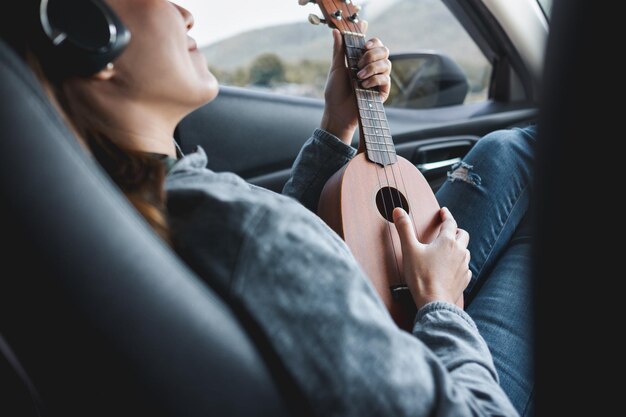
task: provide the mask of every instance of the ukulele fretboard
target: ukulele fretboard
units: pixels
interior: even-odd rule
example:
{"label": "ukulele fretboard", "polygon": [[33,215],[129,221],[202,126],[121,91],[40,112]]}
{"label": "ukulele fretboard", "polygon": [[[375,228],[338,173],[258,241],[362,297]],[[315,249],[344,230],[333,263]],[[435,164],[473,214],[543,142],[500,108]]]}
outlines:
{"label": "ukulele fretboard", "polygon": [[362,138],[369,160],[384,166],[393,164],[397,162],[396,153],[382,100],[378,88],[363,88],[356,75],[359,70],[358,64],[364,53],[365,39],[363,35],[354,33],[343,33],[347,61],[352,74],[359,113],[359,119]]}

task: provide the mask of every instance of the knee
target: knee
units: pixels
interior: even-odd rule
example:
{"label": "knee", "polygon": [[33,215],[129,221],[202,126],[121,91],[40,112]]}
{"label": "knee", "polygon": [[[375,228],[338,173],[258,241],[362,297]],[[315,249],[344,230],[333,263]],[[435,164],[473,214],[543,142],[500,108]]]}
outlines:
{"label": "knee", "polygon": [[472,150],[472,153],[480,155],[480,159],[485,158],[502,162],[507,161],[514,163],[519,162],[526,164],[532,162],[532,146],[534,142],[534,130],[513,128],[512,129],[500,130],[490,133],[479,140]]}

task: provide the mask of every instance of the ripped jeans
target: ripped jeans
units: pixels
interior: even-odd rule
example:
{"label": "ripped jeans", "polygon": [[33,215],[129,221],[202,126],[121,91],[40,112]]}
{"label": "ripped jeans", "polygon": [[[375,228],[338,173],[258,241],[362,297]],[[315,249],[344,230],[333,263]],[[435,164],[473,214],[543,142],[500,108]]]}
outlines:
{"label": "ripped jeans", "polygon": [[448,175],[448,180],[437,193],[437,198],[441,206],[449,207],[459,226],[470,233],[469,249],[472,257],[470,264],[473,277],[466,291],[466,310],[475,321],[490,349],[500,378],[500,384],[522,417],[533,415],[534,370],[533,365],[533,328],[531,236],[532,229],[531,216],[527,214],[529,208],[534,160],[535,126],[522,129],[513,129],[494,132],[481,139],[461,162],[452,168]]}

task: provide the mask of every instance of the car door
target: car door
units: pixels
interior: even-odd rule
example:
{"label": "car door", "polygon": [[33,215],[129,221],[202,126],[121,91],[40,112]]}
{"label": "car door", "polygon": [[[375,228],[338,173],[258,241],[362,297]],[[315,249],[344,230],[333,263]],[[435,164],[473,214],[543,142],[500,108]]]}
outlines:
{"label": "car door", "polygon": [[[441,185],[450,166],[461,159],[482,136],[494,130],[532,123],[537,116],[537,84],[528,65],[508,35],[505,26],[481,1],[433,0],[380,0],[367,2],[361,12],[369,21],[369,36],[378,36],[388,45],[393,56],[394,69],[410,68],[409,74],[395,74],[394,92],[408,98],[410,86],[430,79],[424,76],[435,61],[464,75],[467,82],[467,93],[461,99],[431,100],[431,96],[417,104],[415,100],[387,100],[386,113],[398,153],[413,162],[424,174],[435,191]],[[177,128],[176,136],[186,153],[201,145],[209,156],[209,169],[235,172],[252,183],[277,191],[281,190],[289,175],[291,166],[301,147],[320,122],[324,104],[321,97],[331,51],[331,37],[328,29],[298,22],[276,24],[237,33],[207,45],[204,49],[210,68],[224,84],[217,99],[188,116]],[[302,21],[317,7],[310,3],[302,12]],[[441,94],[445,83],[440,76],[440,84],[434,87],[434,94]],[[275,4],[274,14],[289,7],[282,2]],[[193,0],[181,2],[194,12]],[[247,62],[238,68],[236,62]],[[356,135],[352,145],[359,144]],[[402,82],[403,76],[412,82]]]}

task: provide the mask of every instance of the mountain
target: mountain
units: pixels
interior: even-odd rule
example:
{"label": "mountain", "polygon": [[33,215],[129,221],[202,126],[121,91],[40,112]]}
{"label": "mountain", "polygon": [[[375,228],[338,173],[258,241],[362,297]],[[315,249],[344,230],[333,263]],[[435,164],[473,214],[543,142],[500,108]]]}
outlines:
{"label": "mountain", "polygon": [[285,60],[292,62],[299,61],[306,58],[313,59],[329,59],[332,46],[332,39],[328,31],[307,23],[294,23],[249,31],[232,37],[203,48],[202,51],[210,65],[225,70],[231,70],[248,64],[258,56],[264,53],[275,53]]}
{"label": "mountain", "polygon": [[[474,43],[440,0],[399,0],[370,20],[368,34],[380,38],[393,53],[409,52],[419,50],[437,50],[446,53],[463,66],[470,67],[484,66],[486,62]],[[246,32],[205,47],[201,49],[210,65],[225,70],[232,70],[238,67],[247,66],[257,56],[264,53],[276,53],[285,61],[294,63],[304,59],[315,60],[329,60],[331,55],[332,39],[328,29],[324,26],[314,26],[306,22],[275,26]],[[303,22],[306,17],[303,13]]]}

